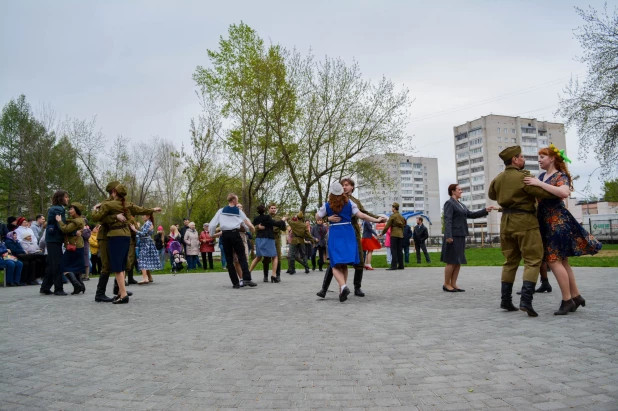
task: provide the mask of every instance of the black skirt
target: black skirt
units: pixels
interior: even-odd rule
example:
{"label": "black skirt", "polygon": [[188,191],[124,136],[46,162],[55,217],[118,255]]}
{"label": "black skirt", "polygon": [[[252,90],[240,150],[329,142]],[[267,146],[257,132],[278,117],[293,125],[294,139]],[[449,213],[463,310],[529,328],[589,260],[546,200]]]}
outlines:
{"label": "black skirt", "polygon": [[74,273],[80,273],[80,274],[85,272],[84,253],[84,247],[78,248],[74,251],[65,251],[61,258],[60,267],[61,273],[65,273],[69,272]]}
{"label": "black skirt", "polygon": [[453,243],[448,243],[444,237],[443,241],[441,254],[440,261],[449,264],[467,264],[465,253],[465,237],[461,236],[462,237],[453,237]]}
{"label": "black skirt", "polygon": [[127,265],[127,262],[130,244],[130,237],[118,236],[107,237],[108,256],[109,260],[110,273],[124,272]]}

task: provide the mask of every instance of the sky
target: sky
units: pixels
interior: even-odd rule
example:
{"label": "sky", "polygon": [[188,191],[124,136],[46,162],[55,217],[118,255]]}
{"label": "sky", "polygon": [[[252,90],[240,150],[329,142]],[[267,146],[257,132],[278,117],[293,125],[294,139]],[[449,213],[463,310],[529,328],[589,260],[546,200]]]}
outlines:
{"label": "sky", "polygon": [[[583,53],[573,31],[583,23],[573,7],[602,9],[603,1],[574,2],[569,0],[469,1],[267,1],[206,2],[202,1],[28,1],[0,0],[0,105],[24,93],[34,108],[46,103],[62,117],[97,118],[97,123],[109,140],[121,135],[146,146],[154,135],[179,143],[189,144],[189,121],[201,111],[192,75],[197,65],[208,66],[207,49],[217,49],[220,36],[226,36],[229,25],[245,22],[265,40],[306,53],[311,51],[318,60],[328,56],[358,62],[365,78],[378,82],[383,76],[408,89],[414,101],[410,108],[407,134],[416,150],[405,154],[438,158],[441,200],[447,200],[446,187],[456,180],[453,140],[453,127],[491,113],[562,122],[555,114],[560,94],[571,75],[584,80],[587,68],[575,58]],[[575,182],[575,198],[601,194],[601,183],[594,155],[580,150],[576,131],[567,130],[567,155],[574,161],[569,170],[581,178]],[[590,180],[590,191],[583,191]]]}

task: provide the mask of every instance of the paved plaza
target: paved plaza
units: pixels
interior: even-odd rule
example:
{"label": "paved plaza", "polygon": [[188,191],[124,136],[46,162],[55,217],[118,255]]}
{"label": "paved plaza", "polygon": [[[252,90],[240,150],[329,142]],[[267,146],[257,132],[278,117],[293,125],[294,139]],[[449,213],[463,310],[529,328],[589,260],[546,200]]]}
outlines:
{"label": "paved plaza", "polygon": [[[281,284],[263,284],[261,273],[253,272],[259,287],[234,290],[226,273],[155,276],[154,284],[129,287],[135,294],[127,306],[93,302],[96,280],[88,282],[86,295],[60,297],[38,295],[38,287],[0,288],[0,409],[99,410],[103,409],[170,410],[282,409],[411,410],[515,409],[526,410],[582,409],[599,410],[618,409],[618,269],[577,268],[576,272],[587,306],[563,318],[552,315],[561,300],[555,279],[550,275],[554,293],[535,296],[534,306],[541,316],[532,319],[522,312],[500,311],[500,267],[462,267],[460,285],[466,293],[442,292],[442,268],[414,268],[393,272],[378,269],[364,274],[365,299],[351,295],[346,303],[338,303],[338,292],[330,292],[324,301],[315,295],[322,281],[322,273],[283,275]],[[520,270],[515,288],[522,284]]]}

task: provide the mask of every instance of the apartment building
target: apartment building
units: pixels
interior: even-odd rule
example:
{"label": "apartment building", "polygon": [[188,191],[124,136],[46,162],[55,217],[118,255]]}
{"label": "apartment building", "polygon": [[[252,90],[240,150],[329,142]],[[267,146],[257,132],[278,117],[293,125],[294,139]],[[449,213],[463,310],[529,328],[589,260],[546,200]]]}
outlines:
{"label": "apartment building", "polygon": [[357,190],[356,194],[367,210],[375,214],[390,214],[392,202],[400,203],[400,212],[419,211],[428,216],[432,220],[433,226],[427,225],[430,236],[439,236],[441,232],[441,209],[439,191],[439,182],[437,158],[415,157],[397,153],[393,154],[376,155],[371,157],[371,161],[380,165],[388,172],[389,183],[376,186],[359,178],[357,182]]}
{"label": "apartment building", "polygon": [[[462,200],[465,205],[472,210],[477,210],[489,204],[496,204],[487,197],[488,188],[494,177],[504,169],[504,164],[498,155],[504,148],[515,145],[520,145],[526,161],[526,167],[534,176],[539,176],[538,150],[552,143],[561,149],[566,148],[566,144],[564,124],[541,121],[536,119],[498,115],[489,115],[454,127],[455,160],[457,167],[457,180],[464,192]],[[477,239],[483,238],[487,241],[487,234],[492,239],[499,236],[501,213],[492,212],[488,217],[469,221],[470,233]]]}

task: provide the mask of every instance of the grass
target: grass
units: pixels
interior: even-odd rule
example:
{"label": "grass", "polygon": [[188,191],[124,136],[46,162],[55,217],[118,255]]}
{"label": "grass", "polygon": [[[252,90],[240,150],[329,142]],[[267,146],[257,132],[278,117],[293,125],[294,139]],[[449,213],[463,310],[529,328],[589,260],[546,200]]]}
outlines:
{"label": "grass", "polygon": [[[599,254],[592,256],[575,257],[568,259],[572,267],[618,267],[618,244],[604,244],[603,248]],[[466,256],[469,266],[501,266],[504,261],[500,248],[471,248],[466,250]],[[409,267],[443,267],[446,265],[440,262],[440,252],[430,252],[431,264],[426,264],[423,256],[421,264],[417,265],[414,251],[412,250],[410,257],[410,263],[405,265]],[[372,266],[375,268],[387,268],[386,255],[375,255],[372,260]],[[191,272],[220,272],[224,271],[219,260],[214,260],[214,270],[205,271],[200,268]],[[168,274],[172,273],[171,267],[168,260],[165,266],[164,270],[153,272],[154,275]],[[262,273],[262,264],[259,263],[254,270],[255,273]],[[287,258],[284,259],[282,267],[283,271],[288,270]],[[0,282],[4,282],[4,271],[0,271]],[[302,270],[301,264],[296,264],[297,270]],[[185,274],[187,270],[183,270],[180,274]],[[135,274],[139,277],[142,274]]]}

